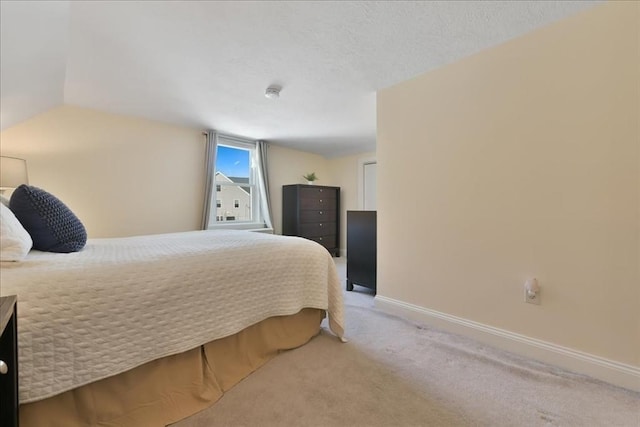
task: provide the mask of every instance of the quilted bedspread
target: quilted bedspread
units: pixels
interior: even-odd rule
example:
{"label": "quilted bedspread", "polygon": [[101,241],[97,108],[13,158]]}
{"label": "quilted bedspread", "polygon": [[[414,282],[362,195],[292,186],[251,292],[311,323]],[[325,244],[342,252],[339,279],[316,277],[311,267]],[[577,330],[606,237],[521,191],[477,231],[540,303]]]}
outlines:
{"label": "quilted bedspread", "polygon": [[0,288],[2,295],[16,294],[18,298],[19,382],[21,404],[43,399],[88,383],[120,373],[152,360],[192,349],[206,342],[233,334],[271,316],[294,314],[306,307],[328,310],[330,329],[341,338],[344,333],[344,317],[342,295],[334,263],[329,253],[317,243],[305,239],[242,231],[197,231],[183,233],[107,239],[90,239],[81,253],[59,254],[31,251],[22,263],[2,263]]}

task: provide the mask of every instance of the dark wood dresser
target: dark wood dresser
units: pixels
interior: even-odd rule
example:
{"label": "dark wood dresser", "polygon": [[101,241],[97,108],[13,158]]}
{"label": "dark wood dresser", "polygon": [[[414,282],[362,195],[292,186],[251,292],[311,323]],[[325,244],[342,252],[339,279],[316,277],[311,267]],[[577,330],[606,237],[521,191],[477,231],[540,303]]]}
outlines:
{"label": "dark wood dresser", "polygon": [[340,187],[295,184],[297,185],[283,185],[282,235],[298,236],[313,240],[319,243],[335,256],[339,257],[340,194]]}
{"label": "dark wood dresser", "polygon": [[17,341],[17,300],[16,296],[8,296],[6,297],[0,297],[0,425],[4,427],[16,427],[19,425],[18,414],[18,364]]}
{"label": "dark wood dresser", "polygon": [[355,284],[369,288],[376,292],[377,258],[377,215],[376,211],[347,211],[347,274],[346,289],[349,291],[353,290],[353,285]]}

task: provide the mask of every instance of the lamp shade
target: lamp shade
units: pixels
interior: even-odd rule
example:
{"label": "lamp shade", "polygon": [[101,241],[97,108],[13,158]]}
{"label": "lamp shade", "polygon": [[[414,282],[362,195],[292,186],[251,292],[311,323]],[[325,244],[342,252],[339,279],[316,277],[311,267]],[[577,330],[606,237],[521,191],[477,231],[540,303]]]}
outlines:
{"label": "lamp shade", "polygon": [[0,189],[5,189],[16,188],[22,184],[28,184],[28,180],[26,160],[12,157],[0,156]]}

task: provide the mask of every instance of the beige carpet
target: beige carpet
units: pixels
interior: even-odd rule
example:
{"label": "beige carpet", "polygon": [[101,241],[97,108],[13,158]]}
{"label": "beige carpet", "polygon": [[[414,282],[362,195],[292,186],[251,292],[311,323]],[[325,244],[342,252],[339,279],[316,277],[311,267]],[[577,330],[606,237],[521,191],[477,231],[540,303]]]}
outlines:
{"label": "beige carpet", "polygon": [[491,348],[469,339],[429,328],[374,310],[370,296],[357,292],[347,296],[347,344],[340,343],[324,329],[320,335],[301,348],[281,354],[228,392],[211,408],[173,425],[177,427],[214,426],[572,426],[640,426],[640,393],[635,393]]}

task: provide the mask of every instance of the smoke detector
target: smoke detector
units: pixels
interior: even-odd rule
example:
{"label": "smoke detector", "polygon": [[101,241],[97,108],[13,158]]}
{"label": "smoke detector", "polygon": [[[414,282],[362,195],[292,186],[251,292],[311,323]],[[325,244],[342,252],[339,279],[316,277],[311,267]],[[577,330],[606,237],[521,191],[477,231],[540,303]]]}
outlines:
{"label": "smoke detector", "polygon": [[269,98],[270,99],[275,99],[279,98],[279,95],[282,88],[280,86],[272,85],[266,89],[265,93],[265,97]]}

